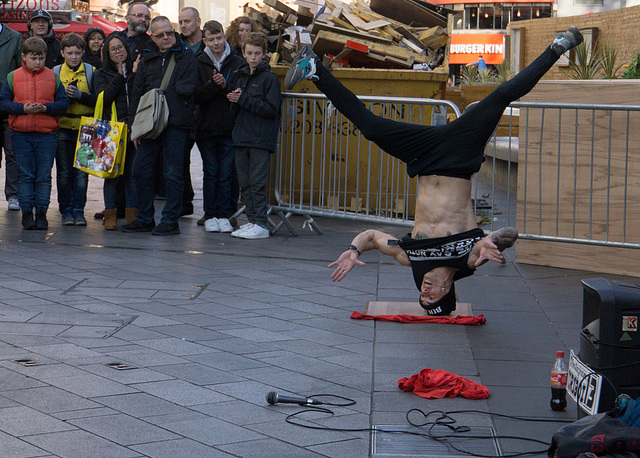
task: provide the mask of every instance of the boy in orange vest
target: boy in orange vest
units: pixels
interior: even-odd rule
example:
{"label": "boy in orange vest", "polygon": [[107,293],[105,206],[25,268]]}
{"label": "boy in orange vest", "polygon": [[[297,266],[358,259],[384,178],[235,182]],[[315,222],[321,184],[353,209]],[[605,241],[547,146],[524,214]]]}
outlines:
{"label": "boy in orange vest", "polygon": [[[22,213],[22,225],[25,230],[48,230],[46,215],[50,201],[51,183],[51,173],[57,145],[58,116],[65,112],[69,103],[64,87],[52,71],[44,66],[48,46],[41,38],[31,37],[24,41],[22,48],[22,67],[10,73],[0,91],[0,110],[8,113],[14,151],[18,167],[18,196]],[[34,207],[36,212],[35,221],[33,213]]]}

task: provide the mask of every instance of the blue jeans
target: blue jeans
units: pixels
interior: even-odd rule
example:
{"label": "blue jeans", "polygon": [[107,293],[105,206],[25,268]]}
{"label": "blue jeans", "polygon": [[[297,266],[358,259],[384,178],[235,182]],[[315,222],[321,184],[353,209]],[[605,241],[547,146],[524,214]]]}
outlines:
{"label": "blue jeans", "polygon": [[162,134],[156,139],[141,139],[133,166],[138,199],[138,206],[137,219],[142,223],[148,224],[154,222],[154,198],[155,194],[154,177],[154,165],[158,156],[163,155],[163,174],[165,181],[166,199],[161,222],[170,223],[177,223],[179,218],[182,206],[184,182],[183,177],[184,153],[185,145],[190,131],[172,126],[168,126]]}
{"label": "blue jeans", "polygon": [[50,202],[51,184],[51,171],[56,152],[57,132],[48,133],[28,132],[27,133],[12,131],[11,139],[18,169],[18,194],[21,210],[25,212],[32,212],[35,206],[36,213],[46,213]]}
{"label": "blue jeans", "polygon": [[234,162],[234,155],[231,138],[218,136],[215,136],[197,140],[197,144],[201,154],[203,162],[203,195],[205,219],[216,218],[227,218],[234,213],[229,214],[231,194],[231,175]]}
{"label": "blue jeans", "polygon": [[60,214],[68,210],[77,211],[83,211],[87,201],[88,174],[79,170],[74,167],[74,159],[76,146],[78,135],[78,131],[69,129],[59,129],[58,134],[58,146],[56,156],[57,186]]}
{"label": "blue jeans", "polygon": [[272,154],[266,149],[247,147],[235,147],[235,159],[239,185],[244,199],[244,203],[246,207],[246,214],[249,222],[262,226],[267,226],[268,203],[266,185],[268,178],[271,159]]}
{"label": "blue jeans", "polygon": [[126,208],[137,208],[138,202],[136,184],[133,172],[133,166],[136,156],[136,151],[133,142],[128,142],[127,145],[124,169],[124,173],[120,177],[104,180],[103,192],[105,209],[116,209],[118,181],[122,179],[124,183],[125,198]]}

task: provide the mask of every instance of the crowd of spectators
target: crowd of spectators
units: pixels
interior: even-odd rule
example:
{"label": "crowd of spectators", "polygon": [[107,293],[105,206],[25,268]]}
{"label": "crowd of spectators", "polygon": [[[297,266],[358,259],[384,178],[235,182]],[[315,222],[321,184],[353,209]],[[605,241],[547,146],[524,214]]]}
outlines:
{"label": "crowd of spectators", "polygon": [[[92,117],[98,94],[103,94],[103,119],[110,119],[113,103],[119,121],[132,126],[141,97],[149,91],[160,87],[165,73],[169,78],[164,94],[169,108],[168,124],[157,138],[138,138],[127,142],[124,172],[120,177],[104,179],[104,210],[95,214],[107,230],[118,230],[118,218],[126,218],[120,229],[124,232],[150,232],[155,235],[179,235],[179,218],[196,213],[190,167],[192,148],[197,145],[203,164],[203,216],[196,221],[208,232],[224,232],[241,239],[268,238],[266,185],[271,158],[277,139],[280,115],[280,83],[266,62],[267,42],[265,35],[254,32],[253,22],[247,16],[234,19],[226,32],[218,21],[202,21],[197,9],[190,7],[181,8],[178,20],[180,34],[166,16],[153,16],[145,3],[132,3],[125,17],[127,28],[107,35],[98,27],[90,27],[84,36],[66,34],[61,43],[55,36],[52,17],[46,10],[36,10],[30,13],[27,40],[4,24],[0,24],[0,114],[2,121],[2,147],[5,158],[5,193],[9,211],[22,211],[23,230],[48,229],[47,215],[51,188],[51,169],[55,157],[58,208],[63,226],[87,226],[84,210],[89,175],[73,166],[82,115]],[[241,192],[248,222],[238,228],[233,217],[238,211]],[[156,221],[155,208],[158,196],[165,199],[161,217]],[[28,76],[42,83],[33,91]]]}

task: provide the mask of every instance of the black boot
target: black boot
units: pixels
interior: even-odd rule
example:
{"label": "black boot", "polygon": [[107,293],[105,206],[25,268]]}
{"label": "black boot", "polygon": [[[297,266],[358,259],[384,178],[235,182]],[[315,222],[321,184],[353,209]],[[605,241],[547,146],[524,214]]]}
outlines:
{"label": "black boot", "polygon": [[38,230],[47,230],[48,228],[48,222],[46,217],[46,213],[42,212],[37,212],[36,215],[35,229]]}
{"label": "black boot", "polygon": [[29,212],[23,212],[22,215],[22,225],[24,230],[32,230],[36,228],[36,223],[33,216],[33,212],[31,211],[27,211]]}

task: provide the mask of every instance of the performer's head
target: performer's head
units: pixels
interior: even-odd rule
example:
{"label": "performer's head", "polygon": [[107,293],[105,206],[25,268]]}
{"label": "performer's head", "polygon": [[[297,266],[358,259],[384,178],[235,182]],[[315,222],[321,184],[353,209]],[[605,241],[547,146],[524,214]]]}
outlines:
{"label": "performer's head", "polygon": [[428,315],[434,316],[443,315],[449,315],[456,307],[456,298],[454,280],[455,269],[447,268],[437,268],[438,270],[446,269],[437,273],[433,273],[435,269],[424,274],[421,286],[419,300],[420,305],[424,308]]}

